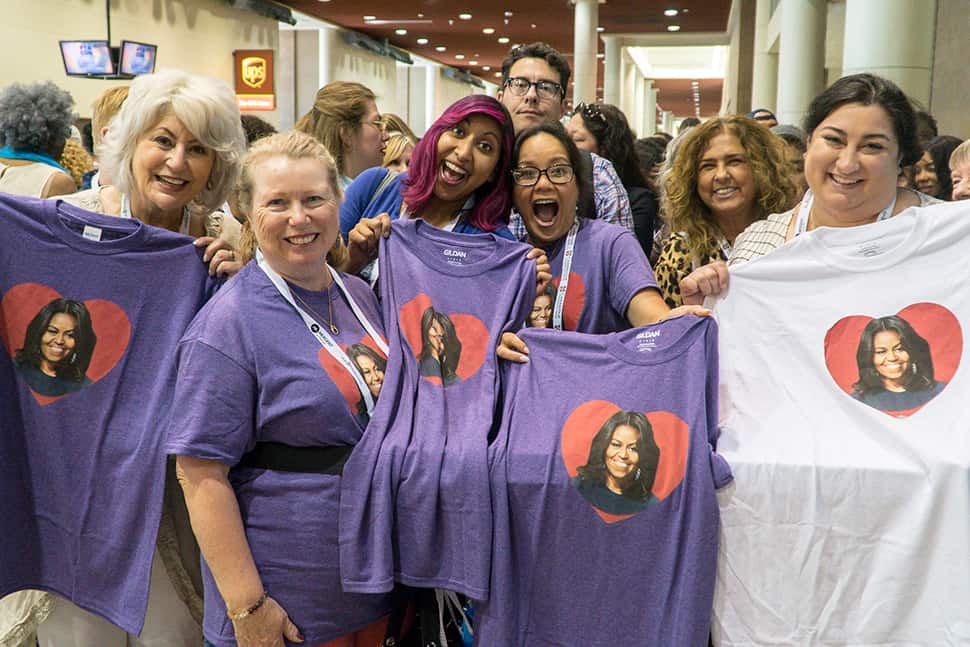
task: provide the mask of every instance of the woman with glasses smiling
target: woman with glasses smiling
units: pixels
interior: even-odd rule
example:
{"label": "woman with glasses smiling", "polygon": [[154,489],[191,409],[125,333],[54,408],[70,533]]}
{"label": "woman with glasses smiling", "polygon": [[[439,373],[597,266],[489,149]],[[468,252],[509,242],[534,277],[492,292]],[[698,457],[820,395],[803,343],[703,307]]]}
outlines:
{"label": "woman with glasses smiling", "polygon": [[[528,242],[545,250],[550,259],[554,284],[557,288],[551,328],[589,333],[607,333],[652,323],[668,317],[683,314],[708,314],[708,310],[695,306],[687,306],[671,311],[663,301],[648,261],[635,237],[623,227],[581,217],[576,210],[581,195],[591,190],[587,176],[576,172],[580,160],[579,150],[559,122],[532,127],[519,135],[512,155],[513,201],[528,231]],[[528,351],[516,335],[507,332],[497,353],[503,359],[524,362]]]}
{"label": "woman with glasses smiling", "polygon": [[293,129],[312,135],[331,152],[337,163],[342,188],[346,188],[357,175],[370,168],[381,166],[388,137],[372,91],[359,83],[337,81],[327,84],[317,92],[314,104],[310,111],[297,122]]}

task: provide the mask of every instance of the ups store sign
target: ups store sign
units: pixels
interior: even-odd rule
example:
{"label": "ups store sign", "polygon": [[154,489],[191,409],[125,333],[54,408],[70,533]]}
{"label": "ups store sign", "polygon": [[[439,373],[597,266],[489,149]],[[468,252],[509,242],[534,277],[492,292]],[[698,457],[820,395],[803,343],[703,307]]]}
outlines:
{"label": "ups store sign", "polygon": [[271,111],[275,109],[273,50],[237,50],[233,52],[234,59],[235,92],[239,110],[264,110]]}

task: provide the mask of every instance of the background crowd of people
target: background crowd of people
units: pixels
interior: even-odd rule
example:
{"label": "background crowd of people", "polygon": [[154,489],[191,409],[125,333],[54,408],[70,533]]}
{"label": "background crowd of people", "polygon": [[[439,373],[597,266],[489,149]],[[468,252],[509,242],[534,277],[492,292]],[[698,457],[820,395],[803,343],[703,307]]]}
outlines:
{"label": "background crowd of people", "polygon": [[[709,315],[702,302],[728,288],[730,267],[763,255],[817,227],[853,227],[893,216],[908,208],[970,198],[970,140],[938,134],[931,116],[919,113],[894,83],[866,73],[840,79],[813,100],[803,124],[779,124],[770,110],[683,121],[680,132],[637,139],[622,111],[613,105],[581,103],[567,115],[564,102],[571,70],[561,54],[542,42],[513,48],[503,65],[498,97],[471,95],[450,105],[420,138],[398,116],[381,113],[376,93],[358,83],[337,80],[322,87],[294,130],[284,133],[239,110],[227,84],[181,71],[161,71],[105,91],[94,105],[87,141],[74,126],[73,98],[51,82],[0,88],[0,193],[61,200],[86,211],[132,219],[193,238],[211,275],[229,279],[193,322],[180,346],[176,394],[178,413],[167,445],[181,488],[167,489],[169,515],[159,533],[156,558],[168,578],[152,577],[145,627],[137,637],[60,596],[35,591],[15,594],[0,604],[0,637],[6,625],[24,626],[23,643],[49,647],[201,645],[203,630],[207,645],[250,647],[302,642],[329,647],[374,646],[419,630],[422,622],[396,622],[396,596],[343,593],[336,564],[338,497],[330,472],[273,471],[276,464],[299,458],[253,453],[256,441],[348,452],[364,433],[389,365],[375,283],[379,280],[378,252],[396,220],[420,218],[432,227],[460,234],[487,234],[528,244],[536,267],[536,298],[526,325],[602,335],[686,314]],[[83,388],[95,340],[83,303],[61,298],[37,315],[13,360],[36,393],[60,396]],[[643,415],[622,411],[598,437],[576,479],[586,496],[611,501],[609,511],[621,515],[645,507],[655,473],[613,474],[600,464],[617,428],[631,436],[622,454],[659,452]],[[426,327],[421,371],[457,383],[453,323],[442,314]],[[318,347],[303,325],[307,320],[332,332],[334,361],[345,355],[361,393],[350,410],[340,386],[319,371]],[[868,402],[883,392],[881,376],[867,364],[873,341],[861,353],[857,399]],[[529,350],[513,329],[494,352],[505,361],[528,362]],[[869,337],[893,331],[907,358],[918,354],[915,333],[890,321]],[[585,301],[571,304],[571,269],[581,275]],[[272,477],[245,480],[237,469],[247,465],[268,469]],[[939,391],[940,383],[919,375],[907,388]],[[179,539],[194,534],[205,565]]]}

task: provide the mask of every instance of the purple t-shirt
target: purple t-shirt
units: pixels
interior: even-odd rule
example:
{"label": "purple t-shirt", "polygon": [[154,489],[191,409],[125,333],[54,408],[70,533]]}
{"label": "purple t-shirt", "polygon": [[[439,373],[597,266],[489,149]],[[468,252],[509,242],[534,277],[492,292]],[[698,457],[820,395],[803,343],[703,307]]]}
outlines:
{"label": "purple t-shirt", "polygon": [[[315,645],[360,629],[389,612],[387,596],[342,593],[339,582],[337,521],[341,476],[329,474],[304,473],[237,466],[241,458],[259,442],[275,442],[298,447],[354,446],[363,434],[359,409],[360,394],[350,373],[325,350],[255,262],[246,266],[196,317],[179,345],[176,393],[179,406],[172,419],[165,449],[171,454],[206,458],[233,466],[229,476],[239,503],[248,542],[265,589],[278,601],[307,639],[306,644]],[[233,628],[210,570],[203,564],[205,599],[204,637],[219,647],[235,646]],[[359,343],[372,344],[336,285],[332,287],[334,324],[340,329],[334,340],[346,348]],[[358,278],[341,275],[352,297],[379,332],[382,328],[375,296]],[[291,290],[324,317],[329,317],[326,292],[316,293],[290,286]]]}
{"label": "purple t-shirt", "polygon": [[[635,236],[626,228],[599,220],[581,219],[577,235],[569,281],[563,309],[563,329],[589,333],[607,333],[630,328],[625,315],[634,295],[644,289],[658,288],[653,272]],[[566,240],[565,236],[548,254],[553,280],[550,292],[554,292],[561,279]]]}
{"label": "purple t-shirt", "polygon": [[491,515],[486,454],[498,389],[495,349],[501,333],[518,327],[534,294],[535,263],[525,258],[530,247],[492,235],[464,235],[438,230],[419,220],[392,222],[392,235],[380,245],[382,307],[388,328],[391,360],[386,388],[392,388],[394,397],[380,399],[371,426],[349,460],[342,488],[340,530],[342,580],[346,591],[390,591],[395,579],[411,586],[449,588],[480,600],[487,596],[491,530]]}
{"label": "purple t-shirt", "polygon": [[191,320],[216,287],[190,238],[127,219],[90,213],[56,200],[41,201],[0,194],[0,332],[4,345],[0,366],[2,460],[2,495],[5,522],[12,525],[0,545],[0,595],[26,588],[49,590],[135,634],[141,631],[147,603],[150,571],[162,505],[165,474],[163,433],[173,404],[176,344]]}
{"label": "purple t-shirt", "polygon": [[715,490],[731,480],[730,468],[714,450],[717,414],[717,327],[712,319],[683,316],[658,324],[604,336],[530,329],[520,334],[531,350],[529,364],[502,363],[503,407],[499,432],[490,449],[492,496],[495,515],[490,599],[476,609],[476,645],[528,647],[588,647],[592,645],[706,646],[714,591],[719,519]]}

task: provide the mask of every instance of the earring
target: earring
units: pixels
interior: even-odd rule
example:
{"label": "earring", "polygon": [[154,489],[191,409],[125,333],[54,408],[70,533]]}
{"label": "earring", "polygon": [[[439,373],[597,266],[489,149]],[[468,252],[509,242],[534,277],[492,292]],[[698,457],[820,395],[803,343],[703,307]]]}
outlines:
{"label": "earring", "polygon": [[77,355],[76,351],[72,351],[69,361],[70,364],[76,364],[77,359]]}
{"label": "earring", "polygon": [[638,467],[635,473],[635,480],[639,480],[641,477],[641,469]]}
{"label": "earring", "polygon": [[911,372],[915,375],[917,372],[917,364],[914,360],[911,365]]}
{"label": "earring", "polygon": [[213,189],[213,184],[211,180],[211,179],[207,181],[206,185],[206,189],[210,191]]}

